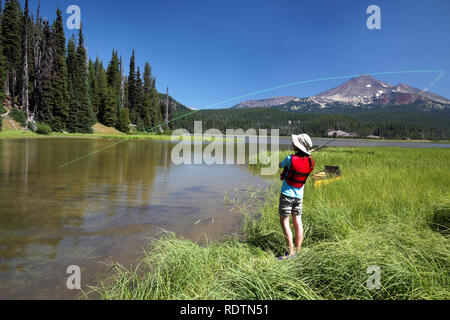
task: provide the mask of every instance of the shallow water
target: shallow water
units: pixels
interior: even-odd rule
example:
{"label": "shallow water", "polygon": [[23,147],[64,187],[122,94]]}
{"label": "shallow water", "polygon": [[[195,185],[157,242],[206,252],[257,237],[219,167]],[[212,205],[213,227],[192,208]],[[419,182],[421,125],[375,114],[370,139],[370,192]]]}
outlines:
{"label": "shallow water", "polygon": [[227,203],[225,194],[231,198],[242,195],[247,188],[267,185],[265,181],[244,166],[232,165],[173,165],[170,155],[174,144],[165,142],[128,140],[61,168],[62,164],[115,143],[107,140],[87,139],[20,139],[16,140],[0,140],[0,299],[73,299],[82,296],[81,291],[67,289],[66,282],[68,275],[65,269],[70,265],[78,265],[81,269],[82,290],[87,290],[87,285],[95,285],[102,274],[108,271],[107,262],[116,261],[126,266],[135,265],[149,237],[159,237],[162,229],[175,232],[179,235],[198,241],[206,234],[209,239],[216,239],[237,230],[239,223],[239,213]]}

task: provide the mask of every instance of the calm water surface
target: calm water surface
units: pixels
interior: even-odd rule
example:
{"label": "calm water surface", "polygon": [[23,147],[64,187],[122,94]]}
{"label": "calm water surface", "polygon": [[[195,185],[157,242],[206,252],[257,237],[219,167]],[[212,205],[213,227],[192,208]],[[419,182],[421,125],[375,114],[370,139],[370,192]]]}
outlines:
{"label": "calm water surface", "polygon": [[62,168],[62,164],[114,143],[108,140],[86,139],[22,139],[18,140],[0,140],[0,299],[71,299],[80,297],[80,291],[66,289],[66,268],[70,265],[78,265],[81,269],[82,288],[95,284],[98,278],[108,270],[106,263],[116,261],[126,266],[135,265],[149,237],[159,237],[162,228],[197,241],[205,234],[211,239],[216,239],[236,230],[239,224],[239,213],[227,204],[224,195],[228,194],[231,198],[244,194],[247,188],[267,185],[265,181],[243,166],[233,165],[172,165],[170,157],[174,144],[162,142],[129,140]]}

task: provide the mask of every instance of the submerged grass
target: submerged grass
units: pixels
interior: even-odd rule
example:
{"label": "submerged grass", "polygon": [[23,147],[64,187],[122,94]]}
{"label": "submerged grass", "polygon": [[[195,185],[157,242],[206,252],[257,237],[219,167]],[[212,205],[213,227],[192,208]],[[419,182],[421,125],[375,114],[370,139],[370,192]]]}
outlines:
{"label": "submerged grass", "polygon": [[[448,219],[450,198],[450,150],[440,149],[367,148],[327,148],[315,154],[317,172],[327,165],[340,165],[344,178],[321,188],[313,188],[311,181],[306,184],[303,222],[306,233],[301,253],[295,258],[279,261],[275,257],[286,251],[277,213],[280,182],[275,180],[271,188],[260,193],[265,197],[262,203],[252,196],[240,202],[244,212],[242,235],[229,237],[222,241],[201,246],[191,241],[169,234],[154,242],[138,267],[128,269],[115,264],[114,272],[95,289],[105,299],[450,299],[450,249],[448,232],[440,232]],[[378,266],[381,271],[381,288],[369,290],[367,284],[369,266]],[[279,153],[281,158],[289,153]]]}

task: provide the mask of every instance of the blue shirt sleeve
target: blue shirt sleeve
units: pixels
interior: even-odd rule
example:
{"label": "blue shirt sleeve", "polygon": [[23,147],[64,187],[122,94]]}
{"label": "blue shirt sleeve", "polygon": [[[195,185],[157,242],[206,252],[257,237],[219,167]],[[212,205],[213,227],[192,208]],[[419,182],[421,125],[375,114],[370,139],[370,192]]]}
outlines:
{"label": "blue shirt sleeve", "polygon": [[291,156],[290,155],[286,157],[281,163],[281,167],[283,168],[287,166],[290,167]]}

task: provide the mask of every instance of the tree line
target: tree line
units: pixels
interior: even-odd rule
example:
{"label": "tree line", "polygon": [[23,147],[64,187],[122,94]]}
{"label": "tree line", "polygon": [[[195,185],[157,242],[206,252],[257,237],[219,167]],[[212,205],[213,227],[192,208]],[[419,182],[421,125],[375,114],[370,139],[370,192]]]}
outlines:
{"label": "tree line", "polygon": [[220,129],[224,133],[227,128],[239,128],[246,130],[251,128],[258,129],[279,129],[279,134],[283,136],[305,132],[312,136],[321,137],[328,137],[330,131],[341,130],[350,133],[354,133],[357,138],[365,138],[371,135],[389,139],[425,139],[442,140],[450,138],[450,131],[449,127],[443,128],[387,119],[381,122],[368,119],[358,118],[354,116],[342,114],[315,114],[295,113],[269,108],[253,108],[249,109],[226,109],[204,110],[199,111],[189,116],[180,118],[175,120],[175,128],[184,128],[193,133],[193,121],[202,121],[202,129],[205,130],[212,128]]}
{"label": "tree line", "polygon": [[112,50],[111,61],[106,65],[97,57],[94,62],[88,58],[82,25],[77,36],[73,35],[66,41],[61,10],[56,9],[56,18],[52,23],[40,16],[39,5],[35,18],[29,10],[29,2],[26,0],[23,11],[18,0],[7,0],[3,6],[0,0],[0,89],[0,102],[4,102],[12,108],[17,108],[26,115],[26,125],[31,128],[35,128],[37,123],[45,123],[54,131],[67,132],[92,133],[92,127],[96,122],[128,132],[132,123],[138,131],[145,131],[156,128],[161,128],[160,124],[169,121],[172,114],[169,103],[160,98],[150,64],[146,62],[143,70],[136,66],[134,49],[130,60],[128,76],[124,75],[124,64],[117,50]]}

